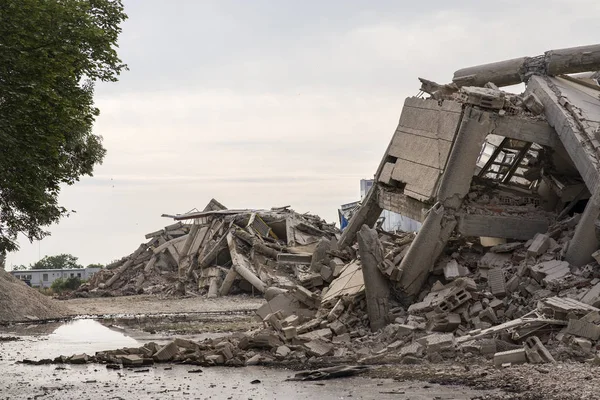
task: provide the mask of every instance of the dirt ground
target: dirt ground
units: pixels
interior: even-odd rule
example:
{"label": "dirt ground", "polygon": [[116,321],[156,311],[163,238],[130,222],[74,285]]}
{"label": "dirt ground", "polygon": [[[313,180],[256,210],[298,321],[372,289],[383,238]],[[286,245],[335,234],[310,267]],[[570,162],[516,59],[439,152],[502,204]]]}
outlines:
{"label": "dirt ground", "polygon": [[200,297],[174,298],[161,298],[150,295],[137,295],[133,296],[93,298],[78,298],[59,301],[69,308],[69,315],[74,316],[87,315],[91,316],[129,314],[142,314],[147,315],[158,314],[193,313],[251,311],[255,310],[265,302],[264,298],[245,296],[229,296],[212,299]]}

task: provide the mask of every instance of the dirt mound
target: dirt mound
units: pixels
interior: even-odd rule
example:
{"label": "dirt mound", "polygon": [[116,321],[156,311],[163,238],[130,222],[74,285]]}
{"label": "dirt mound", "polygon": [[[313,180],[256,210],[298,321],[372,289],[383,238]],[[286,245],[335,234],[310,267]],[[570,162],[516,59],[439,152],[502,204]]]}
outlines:
{"label": "dirt mound", "polygon": [[7,322],[12,322],[38,320],[52,319],[64,317],[68,314],[67,308],[63,305],[45,296],[33,289],[3,270],[0,270],[0,323]]}

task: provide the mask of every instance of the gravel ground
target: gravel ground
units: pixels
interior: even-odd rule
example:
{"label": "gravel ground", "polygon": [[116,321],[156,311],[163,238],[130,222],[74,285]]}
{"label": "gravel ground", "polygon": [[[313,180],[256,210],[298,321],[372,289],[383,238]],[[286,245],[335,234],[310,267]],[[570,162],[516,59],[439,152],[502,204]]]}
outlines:
{"label": "gravel ground", "polygon": [[78,298],[60,301],[70,309],[70,316],[85,315],[144,314],[182,313],[215,312],[246,310],[254,310],[264,304],[265,300],[259,297],[241,296],[229,296],[210,299],[199,297],[173,298],[161,298],[149,295],[94,298]]}
{"label": "gravel ground", "polygon": [[600,368],[586,363],[529,364],[519,365],[506,368],[497,369],[492,366],[490,360],[478,360],[478,364],[460,363],[386,366],[373,370],[371,375],[380,378],[384,377],[402,381],[421,380],[444,385],[463,385],[472,387],[476,389],[500,389],[503,393],[489,393],[483,398],[488,399],[551,400],[600,399],[600,382],[597,378]]}

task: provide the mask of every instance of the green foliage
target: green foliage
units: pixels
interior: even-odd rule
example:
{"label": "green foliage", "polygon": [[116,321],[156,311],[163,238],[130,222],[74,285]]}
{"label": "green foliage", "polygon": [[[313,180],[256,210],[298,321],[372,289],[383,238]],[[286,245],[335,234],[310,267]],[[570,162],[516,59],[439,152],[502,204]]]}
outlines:
{"label": "green foliage", "polygon": [[73,185],[82,175],[92,175],[94,166],[102,161],[105,154],[101,137],[92,133],[92,125],[99,112],[93,101],[94,81],[116,81],[119,74],[127,68],[120,59],[116,51],[120,25],[126,18],[121,0],[1,0],[0,5],[0,251],[17,249],[16,238],[18,233],[22,233],[31,240],[40,239],[49,234],[43,228],[67,215],[68,211],[57,203],[61,184]]}
{"label": "green foliage", "polygon": [[83,283],[81,279],[77,277],[67,278],[68,279],[58,278],[52,283],[51,288],[54,293],[59,293],[65,291],[69,291],[76,290]]}
{"label": "green foliage", "polygon": [[105,266],[103,264],[97,263],[94,263],[87,265],[86,268],[99,268],[103,269]]}
{"label": "green foliage", "polygon": [[81,264],[77,264],[78,258],[70,254],[61,254],[54,256],[46,256],[37,262],[31,265],[30,268],[35,270],[40,269],[74,269],[83,268]]}
{"label": "green foliage", "polygon": [[23,264],[22,264],[20,265],[13,266],[13,270],[18,271],[22,270],[26,270],[30,268],[28,267]]}

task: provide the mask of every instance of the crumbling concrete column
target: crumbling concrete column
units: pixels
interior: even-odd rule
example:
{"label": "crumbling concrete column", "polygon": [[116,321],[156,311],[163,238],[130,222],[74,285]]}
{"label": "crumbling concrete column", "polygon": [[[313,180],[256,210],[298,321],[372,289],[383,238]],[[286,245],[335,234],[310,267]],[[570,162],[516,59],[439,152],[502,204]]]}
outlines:
{"label": "crumbling concrete column", "polygon": [[435,262],[443,250],[457,223],[454,213],[461,207],[463,199],[469,192],[472,178],[475,171],[477,158],[487,135],[492,129],[493,121],[491,113],[466,106],[463,117],[439,186],[437,195],[438,203],[431,209],[415,239],[401,263],[402,274],[397,286],[408,297],[417,295]]}
{"label": "crumbling concrete column", "polygon": [[592,255],[600,246],[596,233],[596,222],[600,215],[600,188],[597,188],[594,194],[589,200],[581,219],[577,226],[573,237],[570,243],[565,257],[566,261],[575,266],[581,266],[593,261]]}
{"label": "crumbling concrete column", "polygon": [[376,331],[386,326],[389,310],[389,284],[387,280],[381,272],[379,266],[383,261],[383,253],[376,229],[370,229],[367,225],[363,225],[357,235],[363,276],[364,278],[367,309],[371,330]]}
{"label": "crumbling concrete column", "polygon": [[376,223],[383,210],[378,203],[377,194],[377,189],[378,185],[374,184],[365,198],[357,211],[350,220],[348,225],[343,232],[339,241],[338,244],[339,249],[342,249],[353,244],[355,238],[357,233],[361,228],[365,224],[371,227]]}
{"label": "crumbling concrete column", "polygon": [[532,57],[522,57],[509,60],[460,69],[454,73],[453,82],[458,86],[483,86],[490,81],[498,86],[507,86],[525,82],[530,75],[537,74],[554,76],[559,75],[600,70],[600,44],[592,45],[546,51],[543,55]]}

